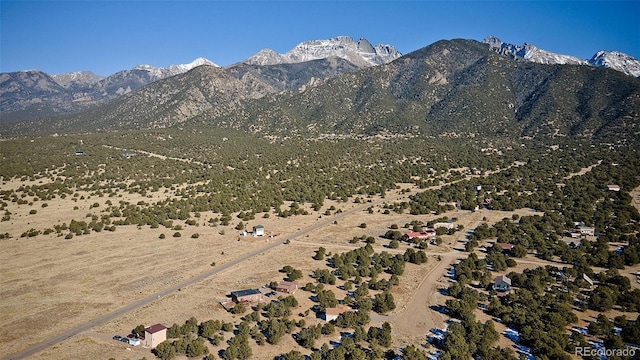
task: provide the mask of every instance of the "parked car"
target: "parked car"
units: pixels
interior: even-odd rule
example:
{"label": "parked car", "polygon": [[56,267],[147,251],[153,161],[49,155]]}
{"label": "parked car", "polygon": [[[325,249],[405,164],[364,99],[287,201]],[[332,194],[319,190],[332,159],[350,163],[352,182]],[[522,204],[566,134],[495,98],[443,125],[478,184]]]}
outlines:
{"label": "parked car", "polygon": [[117,341],[120,341],[122,338],[123,337],[119,335],[115,335],[114,337],[113,335],[113,339]]}
{"label": "parked car", "polygon": [[127,344],[129,343],[129,339],[126,337],[121,337],[120,341],[123,342],[127,343]]}

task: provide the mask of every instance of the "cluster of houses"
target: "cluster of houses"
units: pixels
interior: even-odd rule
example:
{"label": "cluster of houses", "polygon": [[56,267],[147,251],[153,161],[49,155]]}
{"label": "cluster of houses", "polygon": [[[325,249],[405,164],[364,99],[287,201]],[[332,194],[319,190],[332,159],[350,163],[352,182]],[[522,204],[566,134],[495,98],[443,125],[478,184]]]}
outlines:
{"label": "cluster of houses", "polygon": [[[266,298],[269,297],[269,293],[265,293],[259,289],[250,288],[231,292],[230,295],[232,301],[224,301],[220,303],[227,309],[231,309],[232,305],[240,303],[247,304],[262,302],[266,301]],[[326,308],[324,314],[321,316],[328,322],[337,319],[339,315],[347,311],[351,310],[349,307],[339,303],[336,307]],[[298,284],[296,282],[286,281],[280,281],[275,288],[275,292],[286,294],[294,294],[298,288]]]}

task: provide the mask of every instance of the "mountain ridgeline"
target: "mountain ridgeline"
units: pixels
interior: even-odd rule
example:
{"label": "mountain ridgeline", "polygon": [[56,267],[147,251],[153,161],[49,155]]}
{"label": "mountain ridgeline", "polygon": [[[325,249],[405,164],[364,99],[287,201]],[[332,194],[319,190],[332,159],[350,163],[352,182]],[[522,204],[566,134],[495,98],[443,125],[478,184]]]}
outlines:
{"label": "mountain ridgeline", "polygon": [[402,57],[389,64],[343,75],[301,92],[290,93],[248,102],[240,109],[224,115],[206,113],[197,117],[202,122],[282,135],[303,130],[315,135],[338,133],[358,134],[403,133],[458,136],[477,135],[534,136],[538,135],[596,137],[631,131],[638,136],[636,125],[640,109],[640,81],[615,71],[590,67],[563,65],[546,65],[513,60],[490,51],[484,44],[467,40],[439,41]]}
{"label": "mountain ridgeline", "polygon": [[640,80],[611,69],[577,65],[540,64],[499,54],[478,41],[457,39],[438,42],[382,65],[361,68],[341,58],[330,58],[292,64],[264,65],[237,64],[228,68],[201,66],[183,74],[157,81],[97,108],[77,114],[24,122],[5,127],[2,133],[65,132],[163,128],[172,126],[233,128],[273,136],[299,135],[309,137],[341,135],[382,135],[518,137],[574,137],[606,140],[639,139]]}

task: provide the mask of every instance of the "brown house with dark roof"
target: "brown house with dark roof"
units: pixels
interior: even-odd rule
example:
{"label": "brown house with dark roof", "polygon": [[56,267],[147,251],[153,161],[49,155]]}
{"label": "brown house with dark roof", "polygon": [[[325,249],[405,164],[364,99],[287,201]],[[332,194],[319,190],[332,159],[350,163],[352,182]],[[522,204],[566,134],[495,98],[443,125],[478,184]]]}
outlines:
{"label": "brown house with dark roof", "polygon": [[232,291],[231,294],[232,300],[237,303],[246,302],[259,302],[263,301],[263,294],[257,289],[244,289],[246,290]]}
{"label": "brown house with dark roof", "polygon": [[156,324],[145,328],[145,332],[144,347],[153,349],[159,344],[167,339],[166,334],[166,326],[160,324]]}
{"label": "brown house with dark roof", "polygon": [[496,245],[500,247],[502,250],[503,251],[510,251],[512,250],[514,246],[513,244],[503,243],[496,243]]}

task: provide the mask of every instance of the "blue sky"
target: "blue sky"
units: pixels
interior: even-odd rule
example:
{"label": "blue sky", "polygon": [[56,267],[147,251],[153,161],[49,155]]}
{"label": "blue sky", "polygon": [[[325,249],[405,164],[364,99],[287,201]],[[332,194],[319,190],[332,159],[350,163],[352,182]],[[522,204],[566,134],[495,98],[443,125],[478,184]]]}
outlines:
{"label": "blue sky", "polygon": [[391,44],[404,54],[443,39],[464,38],[480,41],[491,34],[506,42],[517,44],[531,43],[543,49],[587,59],[600,50],[621,51],[640,59],[640,1],[368,1],[22,1],[0,0],[0,72],[37,69],[53,74],[87,70],[104,76],[142,64],[160,66],[187,63],[198,57],[205,57],[222,66],[233,64],[264,48],[272,48],[282,54],[304,40],[325,39],[341,35],[367,39],[374,44]]}

